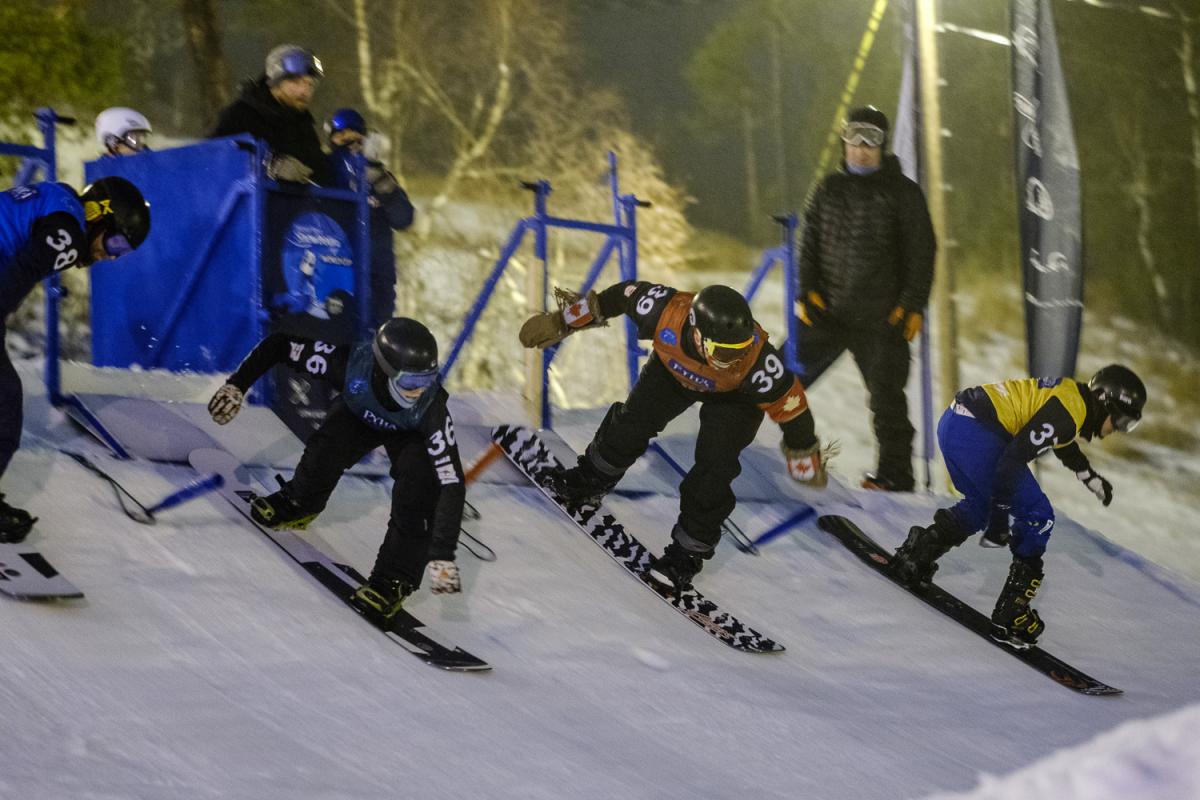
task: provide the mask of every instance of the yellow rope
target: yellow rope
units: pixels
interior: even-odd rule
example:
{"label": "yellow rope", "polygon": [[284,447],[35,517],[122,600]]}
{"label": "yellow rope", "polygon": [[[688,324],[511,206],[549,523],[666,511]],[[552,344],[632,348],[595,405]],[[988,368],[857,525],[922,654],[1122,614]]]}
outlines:
{"label": "yellow rope", "polygon": [[851,73],[848,77],[839,101],[828,136],[822,150],[818,165],[810,182],[809,189],[826,173],[832,156],[838,148],[842,123],[853,99],[883,17],[888,5],[888,0],[876,0],[857,52]]}

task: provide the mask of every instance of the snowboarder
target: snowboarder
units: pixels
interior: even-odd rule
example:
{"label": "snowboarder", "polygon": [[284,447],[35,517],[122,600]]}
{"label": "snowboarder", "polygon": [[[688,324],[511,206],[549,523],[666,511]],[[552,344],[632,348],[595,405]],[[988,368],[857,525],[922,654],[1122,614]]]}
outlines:
{"label": "snowboarder", "polygon": [[696,402],[701,403],[695,463],[680,485],[680,513],[671,533],[672,541],[653,565],[651,576],[680,590],[687,589],[707,558],[712,558],[722,524],[737,504],[731,484],[740,472],[739,455],[754,439],[765,411],[783,431],[782,448],[792,479],[816,487],[827,482],[826,466],[803,388],[754,319],[746,299],[734,289],[719,285],[708,286],[696,294],[653,283],[626,281],[583,297],[556,288],[560,309],[537,314],[527,320],[519,333],[524,347],[546,348],[581,329],[599,326],[624,313],[633,319],[640,339],[653,339],[653,352],[625,402],[612,405],[577,465],[555,477],[555,490],[573,507],[601,501],[670,421]]}
{"label": "snowboarder", "polygon": [[434,594],[461,592],[461,581],[455,555],[465,501],[465,483],[445,391],[439,378],[437,342],[422,323],[408,318],[394,318],[381,325],[372,338],[352,345],[335,345],[283,333],[272,334],[259,343],[212,398],[207,409],[216,423],[225,425],[238,413],[248,388],[276,363],[286,363],[296,370],[343,387],[323,423],[309,439],[291,481],[280,480],[281,490],[252,502],[251,515],[257,523],[275,529],[304,529],[324,508],[343,472],[382,444],[391,461],[390,473],[394,482],[389,524],[368,581],[357,590],[352,602],[367,615],[388,621],[399,612],[405,599],[419,586],[427,566]]}
{"label": "snowboarder", "polygon": [[991,617],[994,637],[1020,648],[1032,646],[1045,628],[1039,613],[1030,606],[1044,578],[1042,557],[1054,524],[1054,510],[1027,464],[1050,449],[1106,507],[1112,502],[1112,485],[1094,470],[1076,440],[1106,437],[1115,431],[1130,432],[1139,424],[1147,397],[1144,383],[1127,367],[1114,364],[1100,370],[1086,383],[1067,378],[1023,378],[960,390],[938,423],[938,441],[954,485],[965,497],[952,507],[937,510],[929,527],[913,527],[892,561],[893,575],[909,586],[928,584],[937,568],[936,560],[986,526],[994,539],[998,528],[1011,527],[1008,542],[1014,560]]}
{"label": "snowboarder", "polygon": [[[150,226],[150,210],[140,191],[130,182],[120,177],[106,177],[89,184],[78,194],[66,184],[49,182],[14,187],[0,194],[0,477],[4,473],[20,444],[23,421],[21,382],[2,342],[6,335],[5,321],[40,281],[59,271],[116,258],[138,248],[148,235]],[[37,520],[26,511],[9,505],[0,493],[0,542],[21,542]]]}

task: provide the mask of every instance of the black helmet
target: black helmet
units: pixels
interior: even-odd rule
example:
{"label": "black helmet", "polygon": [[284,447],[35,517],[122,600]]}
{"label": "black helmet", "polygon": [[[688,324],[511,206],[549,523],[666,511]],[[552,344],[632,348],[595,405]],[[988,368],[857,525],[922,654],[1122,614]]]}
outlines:
{"label": "black helmet", "polygon": [[1089,381],[1088,385],[1101,405],[1112,418],[1115,429],[1125,432],[1132,430],[1140,422],[1147,395],[1144,383],[1133,371],[1123,365],[1113,364],[1100,369]]}
{"label": "black helmet", "polygon": [[889,124],[887,116],[874,106],[867,105],[851,109],[843,125],[842,138],[844,142],[855,144],[865,144],[872,147],[885,147],[888,138]]}
{"label": "black helmet", "polygon": [[438,349],[436,340],[432,334],[421,322],[408,318],[393,318],[380,326],[375,335],[372,346],[376,363],[389,378],[394,378],[403,373],[424,373],[435,372],[438,368]]}
{"label": "black helmet", "polygon": [[98,179],[84,188],[81,193],[88,241],[93,241],[98,234],[104,236],[105,250],[112,256],[118,256],[137,248],[145,241],[150,229],[150,208],[140,191],[133,183],[121,177],[111,176]]}
{"label": "black helmet", "polygon": [[692,302],[688,320],[700,332],[704,353],[708,362],[715,366],[722,367],[728,366],[740,359],[746,349],[754,342],[755,324],[749,305],[741,294],[727,285],[711,285],[698,292]]}

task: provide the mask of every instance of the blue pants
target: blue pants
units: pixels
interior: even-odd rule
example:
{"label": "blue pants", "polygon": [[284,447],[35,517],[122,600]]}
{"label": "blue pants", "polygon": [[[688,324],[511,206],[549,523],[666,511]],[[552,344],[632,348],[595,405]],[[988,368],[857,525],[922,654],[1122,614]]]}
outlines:
{"label": "blue pants", "polygon": [[[950,509],[964,530],[977,531],[986,527],[992,509],[994,482],[997,464],[1010,439],[997,433],[971,417],[954,413],[953,409],[947,409],[940,419],[937,431],[939,445],[954,486],[965,496]],[[1019,477],[1013,497],[1002,499],[1011,502],[1010,512],[1013,517],[1010,547],[1015,555],[1028,558],[1039,557],[1044,551],[1054,523],[1054,509],[1027,466]]]}

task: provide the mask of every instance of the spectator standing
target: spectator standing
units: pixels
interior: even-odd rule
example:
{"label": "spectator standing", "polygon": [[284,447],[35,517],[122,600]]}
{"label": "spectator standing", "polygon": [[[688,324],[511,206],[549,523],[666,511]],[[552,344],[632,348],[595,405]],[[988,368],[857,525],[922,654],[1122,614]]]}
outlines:
{"label": "spectator standing", "polygon": [[320,61],[309,51],[297,45],[285,44],[276,47],[266,57],[264,75],[243,83],[239,97],[222,111],[210,137],[216,138],[241,133],[248,133],[266,142],[272,153],[267,174],[276,179],[299,182],[312,181],[320,185],[329,185],[329,169],[309,106],[323,72]]}
{"label": "spectator standing", "polygon": [[[371,328],[377,328],[393,316],[395,307],[396,268],[392,231],[410,228],[414,218],[414,208],[407,194],[395,178],[380,161],[368,157],[366,175],[370,188],[370,268]],[[332,150],[328,157],[332,186],[357,191],[356,156],[363,154],[367,131],[366,120],[353,108],[341,108],[334,112],[326,127]]]}
{"label": "spectator standing", "polygon": [[925,199],[920,187],[902,174],[898,158],[887,152],[888,118],[872,105],[852,109],[843,127],[844,158],[839,169],[823,178],[809,197],[804,212],[799,269],[800,286],[795,311],[803,325],[796,343],[802,383],[809,389],[846,349],[850,351],[866,384],[878,448],[878,468],[864,477],[863,487],[890,491],[911,491],[915,485],[911,460],[914,429],[909,419],[905,392],[910,360],[909,344],[920,330],[932,282],[936,242]]}
{"label": "spectator standing", "polygon": [[133,155],[148,150],[148,139],[152,132],[151,125],[145,116],[133,109],[125,107],[113,107],[104,110],[96,118],[96,136],[105,156],[111,157]]}

